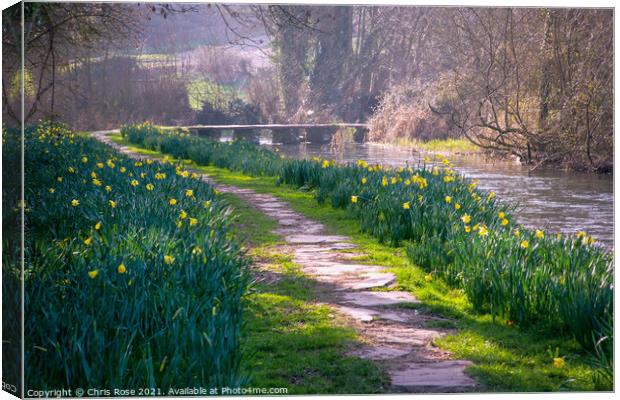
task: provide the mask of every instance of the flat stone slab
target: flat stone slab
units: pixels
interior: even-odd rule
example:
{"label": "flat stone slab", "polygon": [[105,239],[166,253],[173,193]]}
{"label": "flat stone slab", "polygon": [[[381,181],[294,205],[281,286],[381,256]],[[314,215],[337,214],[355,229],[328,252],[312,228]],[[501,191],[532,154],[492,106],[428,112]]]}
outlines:
{"label": "flat stone slab", "polygon": [[395,282],[396,278],[392,273],[377,273],[373,272],[371,273],[367,273],[362,276],[348,282],[341,283],[342,288],[337,290],[364,290],[381,287],[387,286]]}
{"label": "flat stone slab", "polygon": [[381,267],[350,264],[343,264],[338,263],[331,265],[327,265],[321,264],[308,266],[303,268],[303,271],[309,275],[320,276],[341,276],[355,274],[365,274],[365,275],[382,271]]}
{"label": "flat stone slab", "polygon": [[337,243],[315,244],[317,245],[308,244],[298,247],[294,250],[299,254],[304,253],[312,253],[323,252],[328,253],[333,251],[353,249],[356,248],[356,245],[346,242],[337,242]]}
{"label": "flat stone slab", "polygon": [[352,307],[338,305],[334,307],[342,313],[354,319],[364,322],[371,322],[377,314],[377,311],[372,309]]}
{"label": "flat stone slab", "polygon": [[342,305],[335,305],[334,307],[342,313],[352,318],[362,322],[370,322],[374,320],[386,320],[403,323],[409,321],[415,317],[415,313],[397,312],[383,309],[379,310],[370,308],[360,307],[354,307]]}
{"label": "flat stone slab", "polygon": [[346,302],[365,307],[381,306],[392,305],[402,303],[418,303],[417,299],[408,292],[399,291],[379,292],[365,291],[365,292],[343,293],[343,301]]}
{"label": "flat stone slab", "polygon": [[451,360],[449,361],[441,361],[429,363],[412,363],[403,369],[393,370],[389,371],[393,386],[410,391],[420,391],[440,393],[445,392],[454,392],[474,389],[476,385],[475,381],[464,372],[465,368],[473,363],[463,360]]}
{"label": "flat stone slab", "polygon": [[279,218],[278,221],[279,224],[285,226],[300,226],[300,225],[303,221],[302,219],[296,218]]}
{"label": "flat stone slab", "polygon": [[280,235],[285,237],[287,236],[296,235],[302,233],[313,234],[317,234],[321,232],[322,228],[312,228],[312,227],[303,230],[298,227],[284,227],[274,230],[273,232]]}
{"label": "flat stone slab", "polygon": [[369,336],[373,337],[378,341],[382,343],[389,343],[397,345],[407,345],[421,347],[426,346],[434,339],[442,336],[442,333],[432,330],[417,328],[402,324],[389,324],[384,325],[370,326],[365,331]]}
{"label": "flat stone slab", "polygon": [[298,214],[292,211],[284,210],[273,209],[267,210],[260,210],[260,208],[258,209],[266,215],[275,218],[303,218]]}
{"label": "flat stone slab", "polygon": [[293,235],[286,238],[285,239],[287,242],[295,244],[312,244],[333,243],[346,241],[348,238],[343,236],[329,235],[319,235],[301,234],[299,235]]}
{"label": "flat stone slab", "polygon": [[349,353],[349,355],[365,359],[376,360],[385,360],[397,358],[409,354],[413,349],[404,347],[382,346],[373,346],[371,347],[365,347],[355,351]]}

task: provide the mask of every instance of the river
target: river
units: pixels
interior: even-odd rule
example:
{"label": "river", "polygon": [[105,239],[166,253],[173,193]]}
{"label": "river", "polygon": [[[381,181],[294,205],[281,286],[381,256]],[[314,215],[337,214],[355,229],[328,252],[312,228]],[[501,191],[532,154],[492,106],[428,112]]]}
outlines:
{"label": "river", "polygon": [[[563,171],[551,168],[540,168],[530,173],[528,168],[514,162],[490,160],[480,155],[453,155],[448,157],[458,171],[468,177],[479,180],[479,189],[496,192],[499,199],[509,204],[518,205],[517,218],[523,225],[533,228],[544,228],[551,232],[558,232],[569,234],[582,230],[593,236],[598,242],[609,248],[613,247],[613,177],[609,175],[600,175]],[[433,162],[438,162],[434,156],[412,150],[374,144],[358,144],[350,143],[340,150],[331,149],[329,145],[307,144],[278,146],[283,154],[293,157],[309,158],[315,156],[346,162],[362,159],[369,163],[376,163],[395,166],[416,165],[423,162],[424,157],[430,157]]]}

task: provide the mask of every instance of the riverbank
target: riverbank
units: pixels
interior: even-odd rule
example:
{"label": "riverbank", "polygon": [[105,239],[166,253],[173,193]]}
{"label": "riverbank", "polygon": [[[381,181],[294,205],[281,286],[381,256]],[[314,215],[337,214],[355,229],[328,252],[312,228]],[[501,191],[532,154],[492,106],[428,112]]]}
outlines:
{"label": "riverbank", "polygon": [[[368,255],[361,262],[387,266],[396,275],[399,289],[409,291],[421,302],[416,308],[421,312],[433,312],[446,318],[450,327],[457,329],[458,333],[435,341],[439,347],[452,352],[455,357],[470,359],[476,364],[468,369],[490,390],[529,391],[562,390],[594,390],[592,375],[594,370],[587,363],[588,358],[578,347],[575,341],[563,335],[551,335],[536,329],[519,329],[504,319],[475,313],[462,291],[452,289],[440,278],[427,279],[427,273],[409,262],[404,247],[388,247],[366,234],[360,233],[360,223],[344,210],[317,204],[311,193],[277,185],[276,178],[268,177],[254,177],[211,166],[196,166],[217,182],[232,184],[275,195],[290,204],[295,211],[323,223],[332,233],[350,236],[356,245]],[[554,358],[562,358],[564,364],[559,366],[554,362]],[[117,135],[115,141],[131,146]],[[134,146],[135,151],[143,151]]]}
{"label": "riverbank", "polygon": [[367,142],[371,145],[382,146],[404,149],[411,149],[420,152],[432,154],[455,155],[482,154],[484,150],[465,139],[439,139],[427,141],[423,141],[412,139],[399,138],[396,142]]}

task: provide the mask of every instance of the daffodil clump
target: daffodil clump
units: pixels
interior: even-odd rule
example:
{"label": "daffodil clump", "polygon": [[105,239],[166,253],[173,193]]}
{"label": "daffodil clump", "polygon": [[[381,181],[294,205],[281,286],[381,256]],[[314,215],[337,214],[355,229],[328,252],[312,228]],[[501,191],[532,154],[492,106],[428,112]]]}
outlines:
{"label": "daffodil clump", "polygon": [[306,160],[283,158],[265,149],[241,142],[221,143],[185,134],[136,132],[134,127],[125,127],[125,136],[133,143],[182,158],[189,158],[200,164],[211,164],[252,175],[266,175],[278,177],[278,183],[314,191],[317,201],[321,203],[328,202],[334,207],[347,209],[360,221],[362,229],[376,237],[382,242],[399,245],[405,241],[410,259],[435,276],[441,276],[451,285],[465,292],[475,310],[504,317],[522,326],[540,323],[570,332],[585,349],[592,350],[603,334],[603,326],[611,321],[613,304],[612,272],[613,256],[594,244],[594,239],[582,232],[571,235],[558,235],[543,229],[528,229],[518,224],[513,214],[514,207],[500,202],[495,193],[478,190],[476,181],[468,179],[457,173],[448,159],[438,155],[436,160],[425,159],[420,165],[392,168],[369,164],[362,160],[344,165],[316,157]]}
{"label": "daffodil clump", "polygon": [[[93,139],[74,133],[62,126],[44,124],[27,130],[25,141],[26,224],[25,347],[26,379],[30,387],[64,387],[68,381],[76,387],[171,387],[236,385],[241,378],[239,368],[241,353],[239,343],[243,312],[241,299],[247,288],[247,262],[239,246],[230,236],[231,211],[221,204],[212,188],[187,171],[184,166],[132,160]],[[10,269],[3,264],[3,273],[18,273],[18,269]],[[19,166],[4,164],[5,170],[18,170]],[[3,214],[6,223],[17,215]],[[17,144],[19,132],[13,134]]]}

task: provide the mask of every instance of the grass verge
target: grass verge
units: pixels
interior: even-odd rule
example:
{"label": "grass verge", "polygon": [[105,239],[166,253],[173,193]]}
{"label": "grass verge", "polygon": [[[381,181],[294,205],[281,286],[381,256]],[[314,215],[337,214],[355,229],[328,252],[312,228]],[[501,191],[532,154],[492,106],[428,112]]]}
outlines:
{"label": "grass verge", "polygon": [[424,141],[413,139],[408,139],[400,138],[394,143],[388,144],[398,147],[402,147],[415,149],[419,151],[434,153],[454,154],[473,153],[479,153],[483,151],[483,149],[479,148],[469,141],[465,139],[435,139],[428,141]]}
{"label": "grass verge", "polygon": [[[519,329],[508,324],[506,320],[474,313],[464,294],[459,290],[450,289],[441,279],[429,279],[422,269],[410,263],[404,247],[391,247],[379,243],[369,235],[360,233],[359,223],[345,210],[332,208],[328,205],[318,205],[312,193],[276,185],[276,179],[271,177],[254,177],[211,166],[200,166],[192,165],[218,182],[252,189],[259,192],[272,194],[289,203],[294,210],[323,223],[332,233],[349,236],[367,256],[358,261],[387,266],[396,274],[400,289],[413,293],[421,302],[418,307],[421,312],[430,312],[450,319],[457,332],[436,341],[436,345],[453,353],[455,358],[465,358],[476,363],[467,370],[491,391],[584,391],[595,390],[593,382],[593,370],[587,363],[587,357],[575,341],[563,335],[549,335],[547,330],[543,333],[535,330]],[[139,153],[162,156],[161,154],[136,147],[125,141],[118,134],[111,138]],[[560,367],[554,366],[554,358],[564,357],[565,363]]]}

